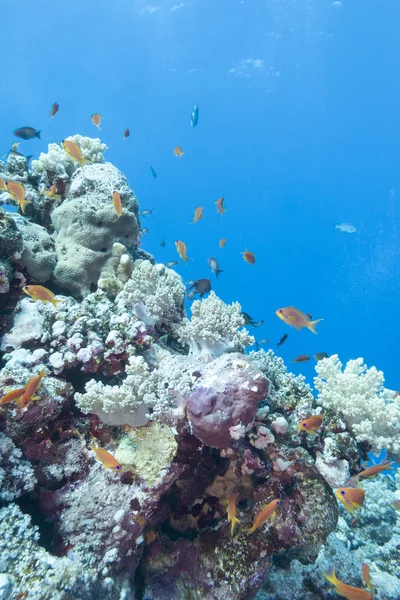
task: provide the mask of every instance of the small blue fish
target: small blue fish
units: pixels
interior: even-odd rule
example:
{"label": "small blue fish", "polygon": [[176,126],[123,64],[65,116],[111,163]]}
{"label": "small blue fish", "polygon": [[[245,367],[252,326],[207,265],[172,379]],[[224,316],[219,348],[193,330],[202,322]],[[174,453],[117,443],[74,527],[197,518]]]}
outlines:
{"label": "small blue fish", "polygon": [[199,109],[197,104],[196,103],[191,114],[191,126],[193,127],[197,126],[198,122],[199,114]]}

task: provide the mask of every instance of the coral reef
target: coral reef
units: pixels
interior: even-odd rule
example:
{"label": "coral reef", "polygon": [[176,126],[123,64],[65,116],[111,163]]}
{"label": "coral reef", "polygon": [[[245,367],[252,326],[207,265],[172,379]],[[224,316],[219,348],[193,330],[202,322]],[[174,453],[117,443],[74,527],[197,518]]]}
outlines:
{"label": "coral reef", "polygon": [[182,324],[176,330],[181,343],[188,344],[191,354],[206,354],[219,355],[228,351],[241,351],[245,348],[254,344],[254,338],[244,329],[238,330],[245,324],[240,304],[236,302],[229,305],[222,302],[212,290],[206,299],[194,301],[191,306],[192,315],[190,320],[185,318]]}
{"label": "coral reef", "polygon": [[[0,307],[4,307],[0,345],[0,598],[131,600],[244,600],[313,600],[332,597],[331,587],[322,574],[338,561],[343,580],[360,586],[360,563],[368,561],[379,600],[398,600],[400,524],[396,501],[400,501],[399,478],[384,476],[361,482],[367,497],[357,516],[349,515],[335,497],[335,488],[355,484],[370,449],[387,447],[390,457],[399,455],[400,400],[383,387],[383,374],[364,365],[361,359],[350,361],[344,370],[336,356],[317,363],[317,398],[303,376],[294,376],[272,351],[245,352],[252,344],[239,303],[226,304],[213,293],[192,303],[190,320],[185,313],[185,287],[180,276],[138,248],[141,236],[137,200],[119,169],[104,161],[105,145],[98,139],[71,136],[89,163],[82,166],[55,143],[29,167],[26,158],[10,154],[7,165],[0,163],[1,178],[23,183],[27,200],[26,215],[0,210]],[[56,294],[57,306],[21,294],[24,284],[43,284]],[[251,527],[264,507],[273,501],[280,501],[273,520]],[[298,427],[305,418],[323,414],[321,427],[313,433]],[[111,202],[114,190],[120,193],[123,213],[118,217]],[[24,390],[25,402],[8,397],[15,390]],[[4,191],[0,203],[16,202]],[[231,529],[232,505],[239,522]]]}
{"label": "coral reef", "polygon": [[361,358],[349,361],[343,370],[337,354],[318,362],[316,367],[317,375],[314,381],[318,393],[318,400],[323,407],[342,413],[347,425],[355,434],[357,441],[361,442],[366,441],[372,443],[374,448],[378,450],[385,448],[400,457],[400,400],[395,391],[384,389],[384,375],[374,367],[368,369]]}

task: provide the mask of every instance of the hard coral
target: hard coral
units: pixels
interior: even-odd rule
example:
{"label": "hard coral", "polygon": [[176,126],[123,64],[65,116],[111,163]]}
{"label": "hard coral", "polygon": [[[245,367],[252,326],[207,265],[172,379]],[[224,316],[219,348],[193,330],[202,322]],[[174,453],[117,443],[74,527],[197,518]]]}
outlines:
{"label": "hard coral", "polygon": [[[136,247],[139,230],[137,215],[137,201],[124,176],[109,163],[86,165],[83,169],[79,169],[73,176],[68,196],[61,205],[54,210],[51,216],[55,231],[57,262],[54,274],[56,281],[76,296],[85,296],[96,287],[104,266],[112,255],[114,243],[118,242],[126,247]],[[112,203],[112,194],[116,189],[121,195],[123,207],[123,214],[117,220]]]}

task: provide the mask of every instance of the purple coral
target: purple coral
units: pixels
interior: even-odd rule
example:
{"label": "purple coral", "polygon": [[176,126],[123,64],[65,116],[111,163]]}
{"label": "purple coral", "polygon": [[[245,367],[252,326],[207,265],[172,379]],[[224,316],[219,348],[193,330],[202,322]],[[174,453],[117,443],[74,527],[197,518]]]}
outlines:
{"label": "purple coral", "polygon": [[243,436],[248,425],[252,423],[257,410],[258,403],[267,397],[269,383],[255,364],[243,355],[234,353],[221,356],[208,364],[187,399],[187,408],[192,430],[195,436],[208,446],[222,449],[231,446],[233,442]]}

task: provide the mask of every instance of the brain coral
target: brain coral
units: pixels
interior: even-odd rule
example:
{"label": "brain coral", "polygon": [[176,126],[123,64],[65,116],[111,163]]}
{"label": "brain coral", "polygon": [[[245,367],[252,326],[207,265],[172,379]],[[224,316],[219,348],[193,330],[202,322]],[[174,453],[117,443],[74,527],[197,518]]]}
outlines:
{"label": "brain coral", "polygon": [[[88,165],[76,171],[72,178],[69,194],[65,201],[52,212],[52,221],[55,229],[57,260],[54,276],[58,283],[69,290],[74,296],[85,296],[96,287],[104,265],[111,257],[114,243],[118,242],[127,247],[136,247],[139,230],[137,215],[137,201],[124,176],[110,163]],[[112,201],[113,191],[119,191],[123,207],[123,214],[117,220]]]}

